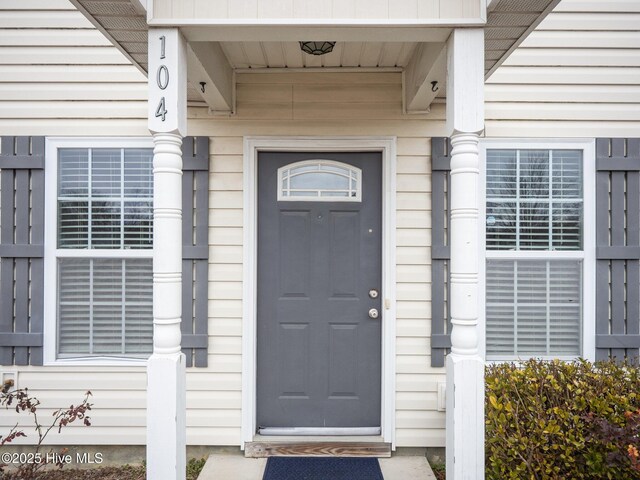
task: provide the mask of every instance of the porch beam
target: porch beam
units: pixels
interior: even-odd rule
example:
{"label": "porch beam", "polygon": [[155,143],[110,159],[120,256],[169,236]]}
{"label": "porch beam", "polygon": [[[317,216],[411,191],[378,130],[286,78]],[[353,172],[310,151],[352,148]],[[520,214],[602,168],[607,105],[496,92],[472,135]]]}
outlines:
{"label": "porch beam", "polygon": [[407,113],[422,113],[428,111],[433,100],[438,94],[444,92],[445,87],[447,59],[445,43],[420,43],[414,53],[405,70],[404,81],[405,106]]}
{"label": "porch beam", "polygon": [[188,73],[189,81],[209,107],[213,114],[232,114],[234,109],[233,100],[233,70],[218,42],[195,42],[187,45]]}
{"label": "porch beam", "polygon": [[308,40],[327,40],[344,42],[351,41],[367,42],[371,41],[380,42],[388,41],[399,42],[446,42],[452,30],[451,26],[437,26],[427,28],[423,26],[391,25],[384,26],[376,25],[306,25],[277,24],[273,25],[266,24],[267,20],[262,19],[263,25],[231,24],[219,24],[210,26],[194,25],[180,25],[181,31],[189,42],[199,42],[224,41],[228,42],[251,41],[296,42],[301,39]]}
{"label": "porch beam", "polygon": [[187,112],[187,79],[186,42],[177,28],[150,28],[149,33],[148,122],[154,145],[153,170],[154,192],[153,293],[153,352],[147,364],[147,478],[162,480],[184,480],[186,468],[186,367],[185,357],[181,350],[182,271],[182,137],[186,135]]}
{"label": "porch beam", "polygon": [[484,362],[479,352],[479,322],[485,322],[479,307],[479,264],[484,261],[484,254],[479,249],[479,138],[484,126],[484,33],[482,28],[469,29],[454,29],[447,43],[447,95],[446,118],[447,132],[451,138],[451,211],[450,234],[451,256],[450,261],[451,353],[447,356],[446,369],[447,378],[446,411],[446,468],[448,480],[484,479]]}

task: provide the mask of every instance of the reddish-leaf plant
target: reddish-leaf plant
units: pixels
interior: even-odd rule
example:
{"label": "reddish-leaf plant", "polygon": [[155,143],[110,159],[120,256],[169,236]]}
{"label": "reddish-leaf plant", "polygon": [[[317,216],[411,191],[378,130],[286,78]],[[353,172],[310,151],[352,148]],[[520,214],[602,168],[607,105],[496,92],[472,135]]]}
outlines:
{"label": "reddish-leaf plant", "polygon": [[[9,478],[19,480],[34,480],[38,478],[43,468],[47,465],[51,465],[61,468],[65,465],[64,459],[67,452],[66,448],[55,453],[51,448],[48,453],[43,455],[41,451],[44,442],[50,431],[57,428],[59,434],[61,429],[79,419],[86,427],[91,425],[90,418],[87,413],[92,409],[93,404],[89,403],[90,391],[86,392],[84,398],[80,404],[63,409],[54,410],[52,422],[46,425],[41,422],[38,416],[38,408],[41,402],[35,397],[30,395],[28,388],[12,390],[14,384],[13,380],[7,380],[2,386],[0,393],[0,405],[7,409],[12,408],[18,413],[25,412],[32,417],[38,439],[35,450],[26,456],[30,460],[18,464],[16,470],[9,472],[11,476],[7,477],[6,469],[9,465],[5,463],[0,463],[0,479]],[[28,437],[16,423],[6,436],[0,436],[0,446],[7,444],[20,437]]]}
{"label": "reddish-leaf plant", "polygon": [[611,464],[630,465],[631,469],[636,472],[640,472],[640,454],[638,448],[640,445],[640,409],[635,411],[625,411],[622,425],[617,424],[607,419],[590,414],[585,417],[586,424],[591,426],[591,432],[590,437],[609,447],[609,452],[607,456],[607,461]]}

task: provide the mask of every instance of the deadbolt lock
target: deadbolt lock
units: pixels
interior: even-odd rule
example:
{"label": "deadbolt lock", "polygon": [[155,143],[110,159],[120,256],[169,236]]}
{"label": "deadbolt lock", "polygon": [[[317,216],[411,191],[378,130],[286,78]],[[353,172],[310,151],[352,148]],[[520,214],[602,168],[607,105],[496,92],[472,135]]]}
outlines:
{"label": "deadbolt lock", "polygon": [[368,313],[369,317],[373,319],[377,319],[379,315],[379,313],[377,309],[375,308],[371,308]]}
{"label": "deadbolt lock", "polygon": [[379,295],[379,293],[377,289],[370,289],[368,293],[369,297],[372,299],[376,299]]}

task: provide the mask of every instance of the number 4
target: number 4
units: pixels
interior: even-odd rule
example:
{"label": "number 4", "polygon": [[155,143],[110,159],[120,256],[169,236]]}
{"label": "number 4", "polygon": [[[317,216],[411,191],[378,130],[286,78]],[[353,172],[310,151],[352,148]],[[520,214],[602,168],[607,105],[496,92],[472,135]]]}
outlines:
{"label": "number 4", "polygon": [[167,113],[167,111],[165,105],[165,97],[162,97],[159,103],[155,113],[155,117],[161,117],[163,122],[165,121],[165,117]]}

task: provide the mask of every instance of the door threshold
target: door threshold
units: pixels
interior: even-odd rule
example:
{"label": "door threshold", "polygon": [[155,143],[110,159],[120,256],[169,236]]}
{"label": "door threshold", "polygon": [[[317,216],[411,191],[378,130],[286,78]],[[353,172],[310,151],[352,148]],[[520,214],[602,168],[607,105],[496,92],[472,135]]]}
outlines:
{"label": "door threshold", "polygon": [[260,427],[257,433],[266,436],[350,436],[381,435],[381,427]]}
{"label": "door threshold", "polygon": [[276,456],[356,457],[369,457],[386,458],[391,457],[391,444],[383,442],[381,436],[352,436],[330,437],[325,436],[305,437],[297,436],[293,437],[269,436],[256,435],[253,442],[245,442],[245,457],[252,458],[264,458]]}
{"label": "door threshold", "polygon": [[328,442],[341,443],[352,443],[356,442],[365,443],[384,443],[383,437],[380,435],[344,435],[328,436],[306,435],[302,436],[298,435],[286,436],[276,435],[278,436],[255,434],[253,438],[253,442],[275,443],[289,442],[290,443],[300,443],[304,442],[315,443]]}

